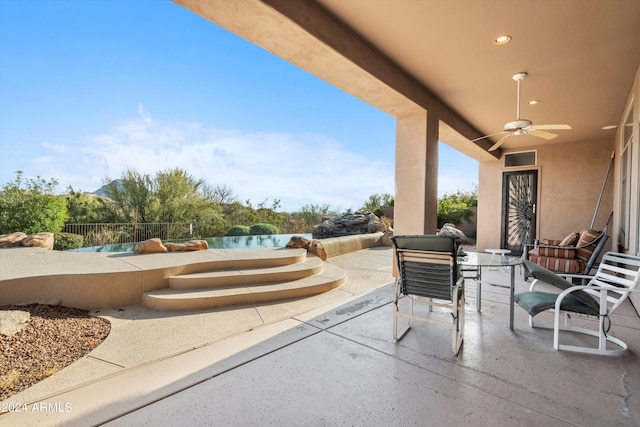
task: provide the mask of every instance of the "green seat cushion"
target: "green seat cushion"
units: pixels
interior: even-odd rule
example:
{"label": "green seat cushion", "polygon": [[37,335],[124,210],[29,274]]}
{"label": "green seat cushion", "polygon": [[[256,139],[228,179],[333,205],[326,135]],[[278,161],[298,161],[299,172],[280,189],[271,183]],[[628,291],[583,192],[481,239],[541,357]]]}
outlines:
{"label": "green seat cushion", "polygon": [[[554,308],[558,295],[553,293],[532,291],[533,292],[526,292],[515,295],[514,301],[523,308],[532,316],[534,316],[541,312]],[[591,315],[599,315],[599,310],[597,303],[592,299],[594,305],[584,303],[572,297],[572,294],[568,294],[563,300],[561,304],[561,310],[566,311]]]}
{"label": "green seat cushion", "polygon": [[[567,289],[575,285],[556,274],[537,264],[531,262],[527,260],[523,260],[523,265],[528,276],[533,277],[541,281],[549,284],[563,290]],[[581,303],[582,305],[594,310],[596,315],[599,313],[599,305],[597,301],[587,293],[581,290],[578,290],[571,292],[570,296]]]}

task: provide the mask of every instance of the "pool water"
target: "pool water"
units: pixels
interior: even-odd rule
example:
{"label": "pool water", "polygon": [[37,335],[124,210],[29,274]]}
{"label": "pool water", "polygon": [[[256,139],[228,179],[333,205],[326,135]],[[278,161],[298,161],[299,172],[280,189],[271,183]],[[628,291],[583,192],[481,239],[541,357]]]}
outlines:
{"label": "pool water", "polygon": [[[312,240],[311,234],[278,234],[276,235],[232,236],[200,238],[197,240],[207,240],[210,249],[234,249],[284,247],[288,243],[292,236],[301,236]],[[132,252],[136,243],[124,243],[120,244],[113,244],[100,246],[86,247],[68,250],[71,252]],[[172,241],[178,243],[183,242],[188,240]]]}

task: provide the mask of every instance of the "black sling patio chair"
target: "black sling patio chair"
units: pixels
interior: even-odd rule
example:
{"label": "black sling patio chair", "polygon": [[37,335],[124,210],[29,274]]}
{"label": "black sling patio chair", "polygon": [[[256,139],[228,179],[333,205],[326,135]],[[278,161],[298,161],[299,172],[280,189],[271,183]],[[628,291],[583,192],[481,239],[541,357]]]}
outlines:
{"label": "black sling patio chair", "polygon": [[[457,243],[455,238],[443,237],[432,235],[400,235],[392,237],[399,273],[395,283],[393,334],[396,341],[400,340],[411,327],[414,320],[426,322],[448,327],[452,329],[452,354],[457,355],[463,342],[464,328],[464,279],[457,261]],[[414,315],[414,307],[415,303],[429,306],[429,317]],[[408,325],[402,333],[398,334],[398,318],[405,318],[409,320]],[[408,312],[404,312],[399,309],[399,301],[403,298],[409,298]],[[448,315],[438,317],[437,313],[433,313],[433,306],[447,309]]]}

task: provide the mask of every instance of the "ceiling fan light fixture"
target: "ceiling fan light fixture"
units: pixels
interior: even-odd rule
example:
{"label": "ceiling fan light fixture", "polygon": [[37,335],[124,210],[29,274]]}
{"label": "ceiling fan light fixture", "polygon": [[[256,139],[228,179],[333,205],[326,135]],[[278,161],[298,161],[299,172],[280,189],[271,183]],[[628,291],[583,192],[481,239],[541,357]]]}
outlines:
{"label": "ceiling fan light fixture", "polygon": [[509,35],[502,35],[493,40],[493,44],[497,46],[505,45],[506,44],[511,40],[511,36]]}

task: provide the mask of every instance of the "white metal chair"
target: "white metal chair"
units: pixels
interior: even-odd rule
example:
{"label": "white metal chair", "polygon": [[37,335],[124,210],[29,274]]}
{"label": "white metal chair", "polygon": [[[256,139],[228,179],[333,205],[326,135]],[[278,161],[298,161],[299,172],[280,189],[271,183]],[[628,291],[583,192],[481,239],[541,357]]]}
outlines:
{"label": "white metal chair", "polygon": [[[515,295],[515,301],[529,313],[529,323],[531,327],[554,328],[554,349],[603,355],[620,355],[626,351],[628,345],[618,338],[607,334],[613,313],[632,292],[636,291],[640,280],[640,257],[620,253],[608,252],[603,258],[594,276],[557,274],[529,261],[523,261],[527,274],[535,279],[527,292]],[[580,346],[559,344],[559,334],[560,330],[590,335],[598,338],[598,347]],[[571,314],[598,318],[597,330],[571,325]],[[534,323],[533,316],[547,310],[554,310],[554,325]],[[540,281],[562,289],[561,293],[540,292],[533,290]],[[576,285],[560,276],[570,279],[588,279],[587,285]],[[607,342],[614,343],[619,348],[607,349]],[[564,322],[560,320],[561,312],[564,316]]]}
{"label": "white metal chair", "polygon": [[[411,327],[413,320],[426,322],[448,327],[452,329],[452,354],[457,355],[463,342],[464,330],[464,278],[457,263],[457,244],[455,238],[426,235],[405,236],[392,236],[397,261],[400,274],[395,283],[395,291],[393,329],[394,339],[398,342]],[[427,305],[431,313],[434,306],[444,308],[450,311],[451,321],[442,320],[436,317],[422,317],[414,314],[414,303]],[[409,299],[408,312],[401,312],[399,308],[399,301],[403,296]],[[408,325],[402,333],[398,334],[398,318],[410,319]]]}

